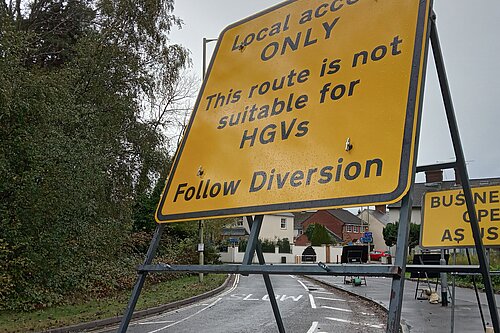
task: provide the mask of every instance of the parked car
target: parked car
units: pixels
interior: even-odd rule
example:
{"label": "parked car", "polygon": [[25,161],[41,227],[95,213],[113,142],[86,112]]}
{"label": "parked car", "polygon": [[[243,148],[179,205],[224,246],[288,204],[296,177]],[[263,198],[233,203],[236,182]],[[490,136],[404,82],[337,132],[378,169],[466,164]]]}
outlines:
{"label": "parked car", "polygon": [[388,251],[375,250],[370,252],[370,260],[374,261],[378,261],[379,260],[383,257],[389,257],[391,256],[389,251]]}

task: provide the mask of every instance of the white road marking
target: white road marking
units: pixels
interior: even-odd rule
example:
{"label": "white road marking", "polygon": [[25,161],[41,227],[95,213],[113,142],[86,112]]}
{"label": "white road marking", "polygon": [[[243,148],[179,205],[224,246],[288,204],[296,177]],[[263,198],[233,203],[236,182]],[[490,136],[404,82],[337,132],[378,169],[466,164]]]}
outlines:
{"label": "white road marking", "polygon": [[[184,321],[208,309],[214,305],[222,299],[222,297],[234,291],[237,287],[239,283],[240,279],[240,275],[236,274],[235,278],[231,287],[231,288],[224,292],[219,295],[219,299],[218,297],[217,299],[213,298],[208,300],[216,299],[211,303],[207,305],[203,308],[193,314],[175,322],[172,322],[171,324],[156,330],[148,332],[146,333],[154,333],[158,332],[175,325]],[[179,309],[169,312],[170,313],[180,311],[197,306],[201,306],[200,305],[199,303],[195,304]],[[168,313],[160,315],[163,317],[168,314]]]}
{"label": "white road marking", "polygon": [[334,298],[330,298],[318,296],[315,297],[318,299],[329,300],[333,301],[346,302],[346,300],[342,299]]}
{"label": "white road marking", "polygon": [[338,318],[326,317],[325,317],[326,319],[339,322],[347,323],[355,325],[365,326],[375,328],[383,329],[385,325],[381,324],[370,324],[355,322]]}
{"label": "white road marking", "polygon": [[313,322],[311,327],[310,328],[307,332],[308,333],[312,333],[316,330],[319,323],[317,322]]}
{"label": "white road marking", "polygon": [[311,294],[311,292],[307,286],[301,281],[298,279],[296,279],[297,282],[302,285],[302,286],[309,294],[309,298],[312,310],[317,308],[315,302],[314,298]]}
{"label": "white road marking", "polygon": [[218,298],[208,306],[203,308],[196,312],[182,319],[172,323],[171,324],[152,331],[146,332],[149,333],[154,333],[159,332],[173,326],[185,321],[212,307],[213,306],[223,298]]}
{"label": "white road marking", "polygon": [[311,306],[312,309],[316,309],[317,308],[315,302],[314,298],[311,293],[310,295],[309,293],[309,297]]}
{"label": "white road marking", "polygon": [[156,321],[142,322],[138,322],[138,325],[149,325],[162,324],[171,323],[175,321],[167,320],[163,320],[165,321]]}
{"label": "white road marking", "polygon": [[348,312],[353,312],[352,310],[348,309],[338,308],[327,306],[321,306],[321,308],[324,308],[337,311]]}
{"label": "white road marking", "polygon": [[299,282],[306,291],[310,291],[309,290],[307,287],[302,281],[298,280],[296,281]]}
{"label": "white road marking", "polygon": [[331,292],[327,292],[315,290],[314,291],[310,291],[312,292],[322,294],[332,295],[332,294]]}

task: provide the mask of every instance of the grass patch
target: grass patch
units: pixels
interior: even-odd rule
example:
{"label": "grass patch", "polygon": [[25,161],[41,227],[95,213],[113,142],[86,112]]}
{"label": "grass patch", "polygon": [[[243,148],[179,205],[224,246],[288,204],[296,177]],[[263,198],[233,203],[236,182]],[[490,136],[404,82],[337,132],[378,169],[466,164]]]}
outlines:
{"label": "grass patch", "polygon": [[[100,299],[91,299],[73,304],[64,305],[31,312],[0,312],[0,333],[35,332],[46,329],[66,326],[74,324],[122,315],[132,291],[128,290],[119,293],[112,297]],[[197,295],[216,288],[222,284],[227,276],[218,274],[210,274],[205,276],[203,283],[199,283],[197,275],[187,276],[177,279],[152,285],[145,285],[142,291],[135,310],[146,309]]]}

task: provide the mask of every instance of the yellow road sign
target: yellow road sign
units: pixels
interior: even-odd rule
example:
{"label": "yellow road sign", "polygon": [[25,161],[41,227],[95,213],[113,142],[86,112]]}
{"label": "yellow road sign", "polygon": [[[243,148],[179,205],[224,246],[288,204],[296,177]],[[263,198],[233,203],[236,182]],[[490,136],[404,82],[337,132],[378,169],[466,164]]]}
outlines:
{"label": "yellow road sign", "polygon": [[156,216],[158,222],[178,221],[209,217],[232,216],[316,208],[355,206],[398,201],[408,190],[414,165],[415,146],[421,103],[430,1],[407,0],[391,1],[332,0],[320,1],[288,1],[229,26],[221,34],[184,138],[174,162]]}
{"label": "yellow road sign", "polygon": [[[475,247],[475,245],[470,225],[470,220],[465,201],[465,197],[462,190],[449,190],[447,191],[427,192],[424,196],[424,204],[422,214],[421,241],[420,246],[428,248]],[[495,186],[479,187],[472,189],[473,196],[479,224],[484,245],[489,247],[496,246],[500,246],[500,184]]]}

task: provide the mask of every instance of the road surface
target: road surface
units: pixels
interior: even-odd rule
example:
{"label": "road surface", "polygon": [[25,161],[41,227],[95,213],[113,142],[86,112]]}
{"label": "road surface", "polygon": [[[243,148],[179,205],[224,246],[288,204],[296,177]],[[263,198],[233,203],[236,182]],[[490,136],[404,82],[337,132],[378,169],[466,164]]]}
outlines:
{"label": "road surface", "polygon": [[[202,332],[206,333],[237,332],[278,332],[269,299],[262,276],[258,275],[244,276],[237,275],[232,286],[224,292],[214,297],[189,306],[155,316],[132,322],[127,332],[134,333],[166,333],[170,332],[185,333]],[[287,333],[354,332],[385,332],[385,314],[378,307],[342,292],[332,289],[328,289],[302,277],[296,276],[271,276],[272,282],[285,328]],[[93,332],[116,332],[116,327]]]}

